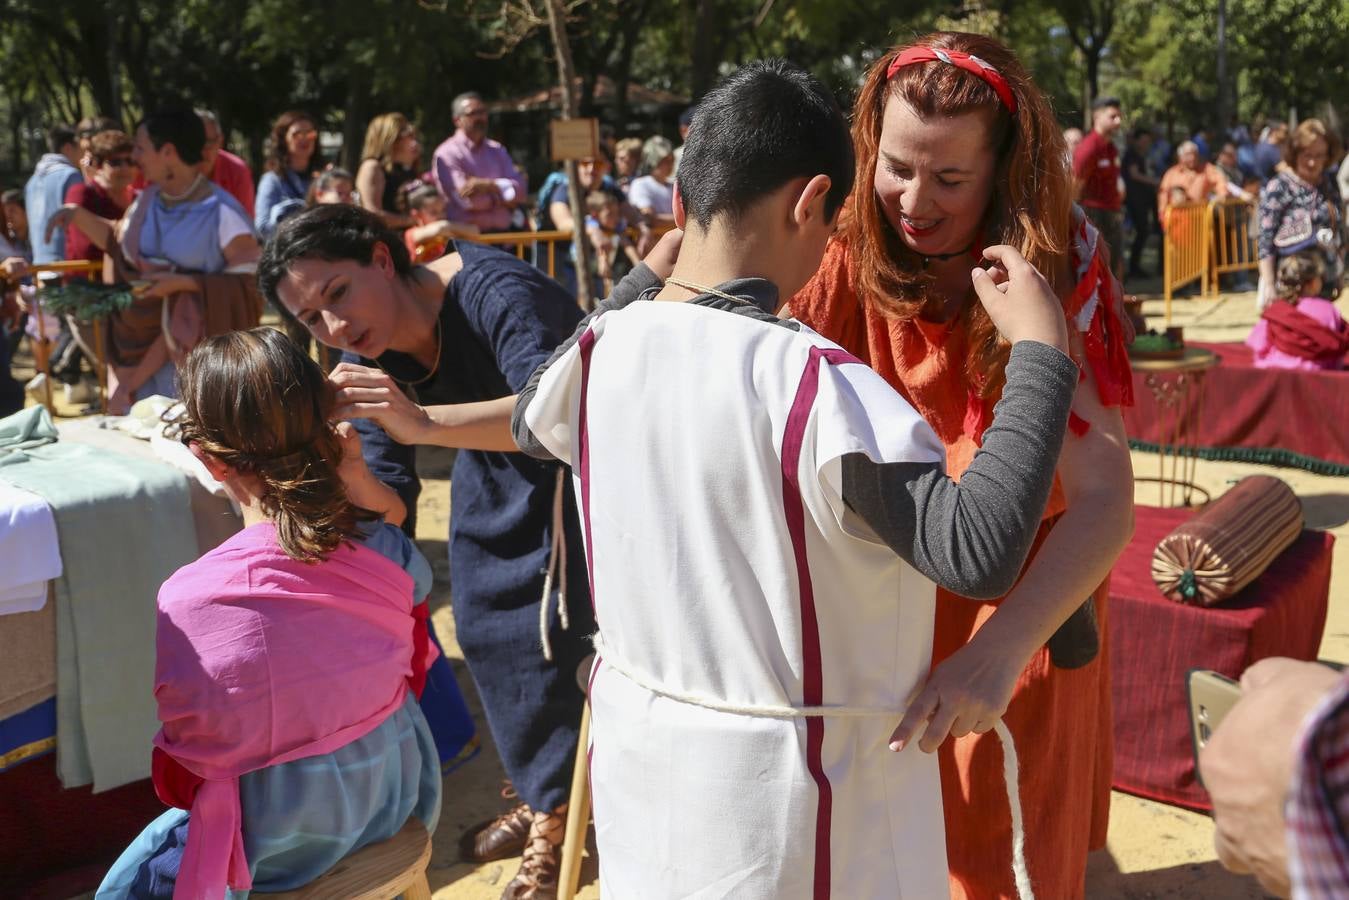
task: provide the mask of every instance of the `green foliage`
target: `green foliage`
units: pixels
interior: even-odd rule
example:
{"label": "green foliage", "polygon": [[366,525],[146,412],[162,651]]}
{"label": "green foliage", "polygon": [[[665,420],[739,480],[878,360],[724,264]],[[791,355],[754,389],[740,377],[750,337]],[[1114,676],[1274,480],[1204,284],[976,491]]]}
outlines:
{"label": "green foliage", "polygon": [[[283,109],[304,108],[344,135],[349,164],[354,164],[366,123],[377,113],[398,109],[418,122],[429,144],[451,132],[450,99],[463,90],[477,89],[493,99],[521,94],[555,83],[552,49],[537,0],[0,0],[0,160],[19,172],[31,164],[41,126],[104,111],[129,122],[150,106],[185,101],[214,108],[236,138],[233,145],[258,163],[269,124]],[[1121,96],[1129,122],[1161,123],[1179,132],[1200,121],[1217,127],[1217,0],[916,0],[905,4],[860,0],[569,0],[568,33],[582,87],[583,114],[602,75],[619,85],[639,84],[697,98],[723,73],[748,58],[783,55],[813,70],[848,103],[869,64],[890,46],[930,30],[948,28],[989,33],[1013,45],[1066,124],[1081,124],[1092,89]],[[1349,3],[1344,0],[1227,0],[1229,92],[1241,117],[1327,114],[1327,101],[1345,104]],[[606,107],[611,122],[625,125],[629,109]]]}

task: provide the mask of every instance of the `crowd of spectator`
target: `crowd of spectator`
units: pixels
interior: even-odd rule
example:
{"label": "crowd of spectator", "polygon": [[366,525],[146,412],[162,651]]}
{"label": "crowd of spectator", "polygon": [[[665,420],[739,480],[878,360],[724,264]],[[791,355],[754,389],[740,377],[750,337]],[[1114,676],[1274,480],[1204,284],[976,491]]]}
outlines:
{"label": "crowd of spectator", "polygon": [[[1203,125],[1190,130],[1190,137],[1173,146],[1161,130],[1139,125],[1130,130],[1121,155],[1116,140],[1124,119],[1119,99],[1102,96],[1093,105],[1092,128],[1085,136],[1079,128],[1066,128],[1064,138],[1078,191],[1078,199],[1110,246],[1117,271],[1126,282],[1151,276],[1142,263],[1149,240],[1164,231],[1173,209],[1228,198],[1244,202],[1230,217],[1238,231],[1250,232],[1259,259],[1259,285],[1252,285],[1243,271],[1232,275],[1226,286],[1239,291],[1256,287],[1259,306],[1267,306],[1277,295],[1275,272],[1279,260],[1303,251],[1318,254],[1325,272],[1323,297],[1334,297],[1343,283],[1346,199],[1349,195],[1349,169],[1339,137],[1319,119],[1305,119],[1293,127],[1275,120],[1257,129],[1237,123],[1218,139]],[[1124,233],[1133,234],[1126,251]]]}
{"label": "crowd of spectator", "polygon": [[[531,199],[527,178],[505,145],[489,136],[489,109],[481,95],[470,91],[452,101],[454,131],[426,160],[416,125],[398,111],[378,115],[369,123],[355,175],[325,158],[319,118],[300,109],[278,115],[266,143],[263,170],[257,181],[247,161],[227,149],[227,134],[213,110],[201,109],[148,117],[131,132],[104,116],[49,128],[46,147],[24,188],[4,191],[0,230],[4,306],[0,318],[0,413],[22,403],[9,376],[9,361],[26,329],[33,336],[40,374],[28,385],[34,396],[47,389],[47,377],[63,384],[68,402],[89,400],[92,378],[74,327],[53,317],[44,320],[46,341],[38,341],[26,295],[34,290],[26,267],[70,259],[101,262],[135,218],[157,209],[147,194],[176,209],[173,222],[217,229],[215,242],[196,232],[189,240],[201,247],[164,249],[161,235],[151,235],[149,245],[131,238],[132,250],[144,254],[151,244],[157,251],[140,260],[152,270],[198,274],[248,269],[256,252],[286,217],[314,204],[349,203],[376,213],[402,236],[415,261],[428,262],[445,253],[451,239],[501,232],[573,230],[590,243],[595,293],[606,290],[673,222],[674,175],[680,149],[664,136],[615,140],[606,130],[597,156],[579,161],[577,168],[586,220],[578,229],[569,208],[570,184],[561,170],[549,174]],[[120,389],[113,388],[113,406],[122,408],[146,390],[164,386],[155,373],[173,367],[167,349],[155,344],[126,356],[137,363],[121,367]],[[538,261],[575,293],[576,249],[564,242],[552,248],[538,243]],[[226,251],[233,239],[247,237],[252,249],[241,257]],[[680,139],[687,133],[691,110],[680,117]],[[208,212],[201,218],[190,212],[200,206]]]}

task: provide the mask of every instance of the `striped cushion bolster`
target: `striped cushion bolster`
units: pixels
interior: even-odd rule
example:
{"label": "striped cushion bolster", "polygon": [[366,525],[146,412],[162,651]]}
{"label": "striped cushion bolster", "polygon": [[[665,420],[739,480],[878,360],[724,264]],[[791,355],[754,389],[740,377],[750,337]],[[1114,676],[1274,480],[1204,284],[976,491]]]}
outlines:
{"label": "striped cushion bolster", "polygon": [[1300,504],[1292,490],[1281,480],[1268,476],[1254,476],[1244,479],[1230,491],[1163,539],[1154,551],[1151,575],[1161,591],[1173,600],[1212,606],[1234,595],[1261,574],[1281,552],[1297,539],[1303,526]]}

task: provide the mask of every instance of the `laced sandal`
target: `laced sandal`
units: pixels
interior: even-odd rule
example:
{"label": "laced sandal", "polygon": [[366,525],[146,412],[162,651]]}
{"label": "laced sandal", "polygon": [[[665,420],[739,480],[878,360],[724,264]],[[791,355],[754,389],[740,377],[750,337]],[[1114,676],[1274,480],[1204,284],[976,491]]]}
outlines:
{"label": "laced sandal", "polygon": [[[520,803],[493,819],[478,823],[466,830],[460,838],[459,847],[461,859],[467,862],[480,863],[504,859],[518,855],[524,850],[534,816],[526,804]],[[508,800],[519,799],[512,784],[508,781],[501,791],[502,798]]]}
{"label": "laced sandal", "polygon": [[501,900],[556,900],[558,892],[558,882],[561,844],[565,835],[566,805],[553,812],[535,812],[528,839],[523,852],[520,869],[501,895]]}

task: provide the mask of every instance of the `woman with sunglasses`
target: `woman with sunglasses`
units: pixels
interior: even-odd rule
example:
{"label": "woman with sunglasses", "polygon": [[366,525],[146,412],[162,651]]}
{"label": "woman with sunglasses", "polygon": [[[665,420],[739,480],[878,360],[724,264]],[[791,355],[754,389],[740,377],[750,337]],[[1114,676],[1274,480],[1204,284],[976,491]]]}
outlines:
{"label": "woman with sunglasses", "polygon": [[[127,134],[119,130],[104,130],[90,137],[88,150],[90,178],[69,188],[64,198],[65,204],[75,204],[90,211],[95,215],[114,222],[120,220],[134,198],[133,183],[138,170],[133,159],[134,143]],[[101,261],[105,252],[73,223],[66,228],[66,258]]]}
{"label": "woman with sunglasses", "polygon": [[303,208],[313,175],[324,168],[315,119],[305,112],[292,110],[281,114],[274,123],[269,142],[266,169],[257,186],[254,215],[254,227],[261,240],[270,237],[280,219]]}

